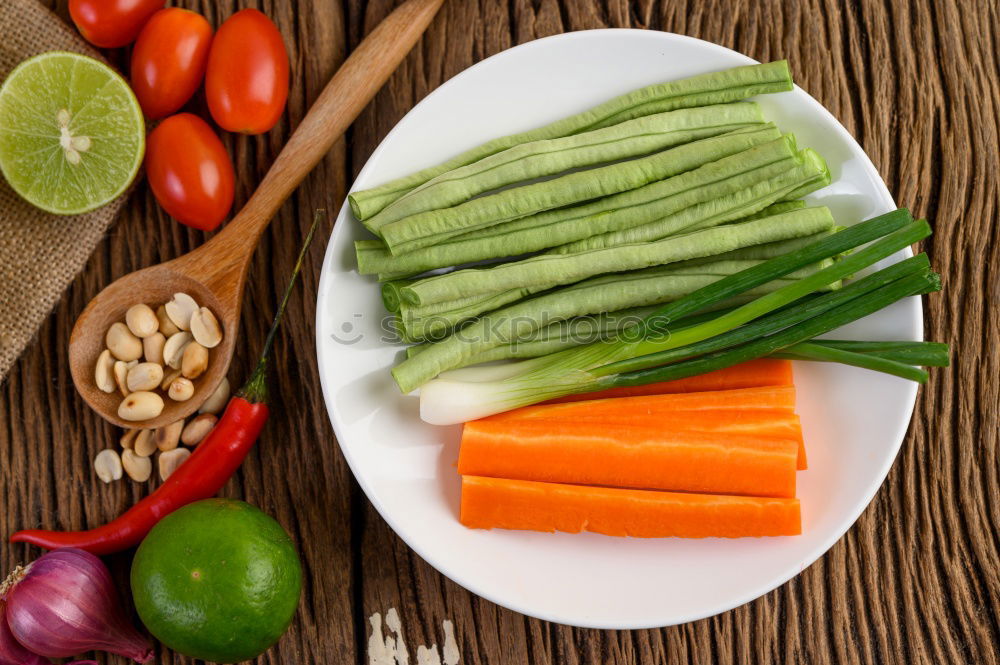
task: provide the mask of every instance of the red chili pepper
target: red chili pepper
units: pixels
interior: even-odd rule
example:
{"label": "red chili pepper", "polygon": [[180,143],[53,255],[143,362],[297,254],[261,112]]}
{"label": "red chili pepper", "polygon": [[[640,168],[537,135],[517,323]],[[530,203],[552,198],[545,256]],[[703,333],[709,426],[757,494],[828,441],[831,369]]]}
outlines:
{"label": "red chili pepper", "polygon": [[226,483],[241,464],[256,441],[268,417],[266,378],[267,358],[293,286],[320,217],[319,212],[308,234],[264,345],[260,360],[246,385],[230,401],[221,419],[188,459],[158,488],[119,517],[106,525],[85,531],[69,531],[25,530],[11,535],[10,542],[26,542],[48,549],[75,547],[99,556],[113,553],[138,545],[159,520],[184,505],[214,496]]}

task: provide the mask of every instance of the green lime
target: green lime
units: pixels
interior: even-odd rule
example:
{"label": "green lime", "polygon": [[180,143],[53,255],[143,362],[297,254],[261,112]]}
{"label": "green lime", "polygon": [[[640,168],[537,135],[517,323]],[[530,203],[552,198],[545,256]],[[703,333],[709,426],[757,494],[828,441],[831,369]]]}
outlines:
{"label": "green lime", "polygon": [[33,205],[55,214],[78,214],[98,208],[119,196],[133,181],[142,162],[145,140],[145,128],[140,106],[125,80],[112,69],[96,60],[79,54],[55,51],[38,55],[23,62],[11,72],[0,88],[0,169],[13,189]]}
{"label": "green lime", "polygon": [[233,663],[252,659],[274,644],[284,634],[296,611],[301,591],[302,574],[299,559],[287,532],[272,518],[245,502],[225,499],[208,499],[185,506],[164,518],[152,529],[138,549],[131,570],[131,585],[135,606],[143,623],[156,638],[175,651],[194,658],[221,663]]}

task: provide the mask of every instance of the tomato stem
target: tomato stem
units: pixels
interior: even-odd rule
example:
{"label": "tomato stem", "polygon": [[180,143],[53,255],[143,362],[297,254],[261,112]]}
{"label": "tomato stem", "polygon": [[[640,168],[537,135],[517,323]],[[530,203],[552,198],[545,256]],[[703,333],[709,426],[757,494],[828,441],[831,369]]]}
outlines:
{"label": "tomato stem", "polygon": [[287,285],[265,340],[259,360],[250,377],[237,395],[252,403],[261,403],[267,401],[267,388],[266,379],[268,358],[279,326],[297,278],[300,272],[307,251],[320,221],[326,213],[325,209],[317,209],[311,226],[304,241]]}

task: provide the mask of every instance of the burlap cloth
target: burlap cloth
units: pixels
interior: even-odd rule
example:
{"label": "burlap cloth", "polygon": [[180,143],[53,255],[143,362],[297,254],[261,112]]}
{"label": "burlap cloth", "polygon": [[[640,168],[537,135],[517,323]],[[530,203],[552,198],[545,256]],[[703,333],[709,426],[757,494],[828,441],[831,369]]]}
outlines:
{"label": "burlap cloth", "polygon": [[[125,196],[92,213],[75,216],[57,216],[38,210],[19,197],[0,175],[0,381],[4,377],[15,360],[24,349],[72,279],[76,276],[124,204]],[[35,0],[0,0],[0,80],[4,79],[15,66],[28,57],[50,50],[74,51],[102,59],[74,30]]]}

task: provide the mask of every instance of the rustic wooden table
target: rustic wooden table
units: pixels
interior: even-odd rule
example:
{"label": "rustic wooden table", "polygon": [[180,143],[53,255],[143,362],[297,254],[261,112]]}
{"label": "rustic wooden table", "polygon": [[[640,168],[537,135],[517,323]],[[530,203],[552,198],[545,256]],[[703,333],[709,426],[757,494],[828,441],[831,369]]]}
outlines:
{"label": "rustic wooden table", "polygon": [[[1000,142],[1000,14],[995,0],[679,0],[656,2],[645,0],[449,0],[414,53],[273,222],[254,259],[243,317],[243,336],[230,376],[244,379],[315,208],[337,209],[354,175],[387,131],[426,93],[478,60],[519,43],[569,30],[627,27],[672,31],[723,44],[761,60],[789,58],[797,82],[831,110],[867,150],[899,204],[932,221],[936,232],[926,249],[943,278],[947,295],[928,298],[926,324],[929,337],[954,344],[953,368],[937,371],[921,393],[909,435],[887,482],[859,521],[829,553],[791,582],[743,607],[703,621],[659,630],[627,631],[577,630],[524,617],[477,598],[442,576],[413,554],[388,528],[357,487],[336,445],[321,396],[314,355],[313,322],[318,274],[331,221],[310,251],[301,286],[293,297],[276,350],[272,388],[275,412],[257,448],[224,493],[257,504],[284,524],[299,545],[306,572],[302,606],[290,631],[261,663],[367,663],[372,615],[396,608],[413,662],[419,645],[444,644],[444,621],[452,622],[462,663],[997,663],[1000,638],[1000,464],[998,442],[1000,403],[1000,239],[998,235]],[[65,357],[69,330],[85,303],[116,276],[189,250],[205,238],[167,219],[143,186],[0,387],[0,535],[31,526],[74,528],[99,524],[116,515],[150,491],[131,482],[100,485],[89,467],[94,453],[116,440],[118,432],[90,412],[74,392]],[[257,6],[274,18],[285,36],[294,72],[286,119],[266,137],[225,137],[238,169],[237,205],[244,202],[311,101],[352,48],[391,8],[394,0],[229,0],[187,0],[177,3],[207,14],[216,24],[241,6]],[[37,554],[28,547],[1,545],[3,569]],[[130,556],[122,554],[109,561],[124,584]],[[157,662],[186,662],[164,650]],[[64,16],[67,0],[48,0]]]}

